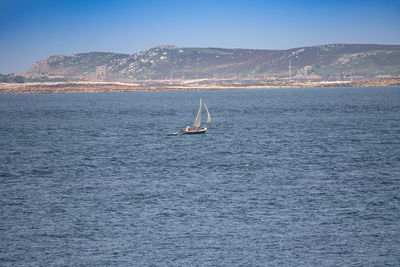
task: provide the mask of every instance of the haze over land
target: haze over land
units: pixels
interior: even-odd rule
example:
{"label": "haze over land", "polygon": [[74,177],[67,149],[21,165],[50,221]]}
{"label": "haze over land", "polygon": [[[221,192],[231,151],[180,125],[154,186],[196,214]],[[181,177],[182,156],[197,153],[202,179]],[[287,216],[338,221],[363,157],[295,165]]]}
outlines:
{"label": "haze over land", "polygon": [[358,45],[334,44],[283,50],[225,49],[221,48],[181,48],[170,45],[159,46],[148,50],[130,55],[126,54],[100,52],[82,53],[67,56],[59,55],[51,56],[38,62],[29,70],[24,75],[29,78],[45,78],[51,80],[67,80],[134,82],[142,80],[184,80],[195,79],[218,80],[263,79],[325,80],[361,79],[375,77],[381,75],[400,75],[400,46],[390,45]]}
{"label": "haze over land", "polygon": [[181,48],[170,45],[159,46],[148,50],[130,55],[125,54],[101,52],[81,53],[68,56],[58,55],[48,57],[36,63],[22,75],[0,76],[0,81],[7,82],[0,85],[0,93],[50,93],[103,92],[162,91],[249,88],[294,87],[369,86],[400,85],[400,46],[390,45],[360,45],[334,44],[283,50],[227,49],[221,48]]}

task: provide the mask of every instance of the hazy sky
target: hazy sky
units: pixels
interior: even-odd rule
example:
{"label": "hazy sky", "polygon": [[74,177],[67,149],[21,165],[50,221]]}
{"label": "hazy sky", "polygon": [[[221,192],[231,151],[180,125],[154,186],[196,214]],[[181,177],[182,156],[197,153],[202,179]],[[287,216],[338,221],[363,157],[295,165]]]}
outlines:
{"label": "hazy sky", "polygon": [[140,1],[116,0],[105,1],[71,0],[0,0],[0,73],[22,72],[31,67],[33,63],[48,56],[56,54],[68,55],[79,52],[101,51],[127,53],[133,53],[163,44],[172,44],[182,47],[215,47],[236,48],[281,49],[332,43],[359,43],[400,44],[400,1],[370,0],[354,1],[350,0],[322,1],[262,1],[242,0],[220,1],[216,0],[182,1],[167,0],[163,1],[147,0]]}

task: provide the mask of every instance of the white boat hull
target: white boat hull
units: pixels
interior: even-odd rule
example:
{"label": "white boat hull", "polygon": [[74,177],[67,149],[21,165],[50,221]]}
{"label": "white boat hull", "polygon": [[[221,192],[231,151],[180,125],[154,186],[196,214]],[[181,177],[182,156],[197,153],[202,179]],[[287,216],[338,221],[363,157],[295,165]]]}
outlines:
{"label": "white boat hull", "polygon": [[203,128],[194,129],[184,130],[183,129],[182,134],[201,134],[206,133],[207,129],[207,127],[203,127]]}

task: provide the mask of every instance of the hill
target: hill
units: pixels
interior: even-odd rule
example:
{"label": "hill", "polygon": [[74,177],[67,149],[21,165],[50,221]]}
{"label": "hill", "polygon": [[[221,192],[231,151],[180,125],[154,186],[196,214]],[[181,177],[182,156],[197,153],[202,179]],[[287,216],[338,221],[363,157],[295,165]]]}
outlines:
{"label": "hill", "polygon": [[169,45],[160,46],[141,52],[130,55],[124,54],[101,52],[80,53],[67,56],[59,55],[51,56],[36,63],[24,75],[29,79],[37,79],[41,77],[70,80],[133,82],[143,80],[172,80],[176,79],[185,80],[191,79],[226,80],[255,79],[287,79],[289,75],[294,80],[325,80],[362,79],[385,75],[400,75],[400,45],[348,44],[332,44],[283,50],[226,49],[222,48],[181,48]]}

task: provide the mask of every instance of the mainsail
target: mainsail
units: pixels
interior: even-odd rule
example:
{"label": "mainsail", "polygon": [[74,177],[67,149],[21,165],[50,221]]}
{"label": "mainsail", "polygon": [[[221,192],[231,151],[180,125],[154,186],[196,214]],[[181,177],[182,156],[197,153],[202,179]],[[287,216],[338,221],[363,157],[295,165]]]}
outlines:
{"label": "mainsail", "polygon": [[197,128],[199,128],[201,124],[201,114],[202,106],[203,102],[201,97],[200,99],[200,103],[198,113],[194,122],[193,126]]}

